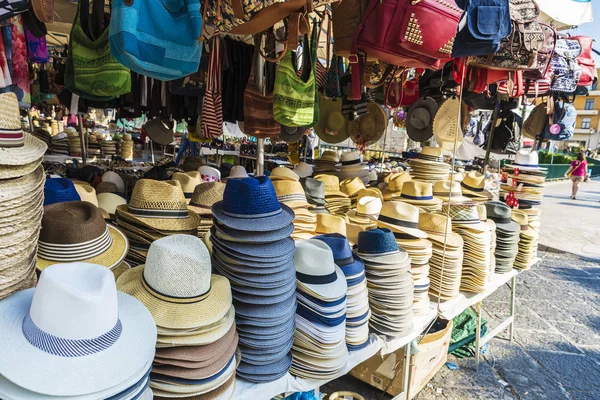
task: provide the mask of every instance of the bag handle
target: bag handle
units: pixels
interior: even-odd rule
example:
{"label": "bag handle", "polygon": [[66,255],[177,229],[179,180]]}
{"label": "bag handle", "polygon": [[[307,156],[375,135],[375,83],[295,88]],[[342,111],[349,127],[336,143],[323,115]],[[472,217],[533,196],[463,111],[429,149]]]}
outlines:
{"label": "bag handle", "polygon": [[399,107],[402,103],[403,98],[404,94],[404,79],[406,75],[407,69],[403,69],[398,77],[395,76],[397,72],[400,67],[395,67],[390,82],[386,85],[384,97],[385,106],[389,109],[395,109]]}
{"label": "bag handle", "polygon": [[[258,50],[261,56],[268,62],[275,63],[279,61],[284,57],[287,52],[288,48],[288,42],[279,41],[272,30],[272,27],[268,30],[260,33],[254,36],[254,40],[255,46]],[[284,48],[280,54],[273,58],[267,56],[263,48],[262,43],[262,39],[264,35],[266,35],[265,46],[270,37],[276,42],[284,43]],[[276,48],[273,50],[276,51]]]}
{"label": "bag handle", "polygon": [[297,50],[299,45],[298,37],[301,35],[305,35],[310,32],[310,28],[308,20],[305,14],[301,12],[295,12],[290,15],[290,19],[288,33],[288,43],[287,48],[293,50]]}

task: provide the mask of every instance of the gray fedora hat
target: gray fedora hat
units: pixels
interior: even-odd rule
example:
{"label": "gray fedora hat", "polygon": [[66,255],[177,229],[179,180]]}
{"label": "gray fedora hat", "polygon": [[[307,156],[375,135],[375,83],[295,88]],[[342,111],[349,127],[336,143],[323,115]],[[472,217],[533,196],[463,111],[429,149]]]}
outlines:
{"label": "gray fedora hat", "polygon": [[290,127],[282,125],[281,124],[279,136],[281,140],[285,142],[292,143],[296,142],[301,139],[304,134],[309,128],[305,126],[299,127]]}
{"label": "gray fedora hat", "polygon": [[307,201],[311,204],[318,206],[322,206],[326,204],[325,197],[325,187],[324,182],[310,177],[308,177],[300,180],[301,183],[306,195]]}
{"label": "gray fedora hat", "polygon": [[406,118],[406,132],[410,139],[417,142],[422,142],[429,139],[433,136],[433,121],[438,109],[438,104],[431,97],[419,98],[409,109]]}
{"label": "gray fedora hat", "polygon": [[486,208],[487,218],[492,220],[496,223],[497,229],[508,231],[516,232],[520,232],[520,225],[519,225],[511,219],[511,208],[507,205],[499,201],[491,201],[485,203]]}

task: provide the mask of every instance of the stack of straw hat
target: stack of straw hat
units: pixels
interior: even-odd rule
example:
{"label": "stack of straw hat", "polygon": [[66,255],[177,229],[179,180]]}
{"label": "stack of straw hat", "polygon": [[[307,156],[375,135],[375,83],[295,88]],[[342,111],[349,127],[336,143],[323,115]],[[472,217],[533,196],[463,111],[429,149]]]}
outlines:
{"label": "stack of straw hat", "polygon": [[196,186],[188,205],[188,209],[195,212],[199,217],[200,219],[198,227],[198,237],[203,238],[210,230],[213,225],[213,218],[211,209],[213,204],[223,199],[223,195],[225,188],[225,184],[221,182],[207,182]]}
{"label": "stack of straw hat", "polygon": [[130,201],[127,205],[120,205],[116,207],[115,219],[118,226],[127,236],[130,242],[130,248],[126,259],[133,266],[144,263],[151,243],[155,240],[170,235],[183,233],[196,235],[201,218],[193,211],[188,210],[187,203],[179,182],[174,180],[166,181],[159,181],[147,179],[139,179],[134,187]]}
{"label": "stack of straw hat", "polygon": [[261,176],[257,178],[232,179],[227,181],[222,201],[215,203],[212,208],[215,221],[211,230],[212,252],[212,264],[215,271],[231,281],[242,360],[237,369],[238,376],[251,382],[266,382],[278,379],[287,372],[292,361],[291,350],[295,328],[296,300],[296,287],[294,263],[294,241],[290,236],[294,228],[292,222],[295,213],[287,206],[279,203],[273,186],[268,177]]}
{"label": "stack of straw hat", "polygon": [[441,148],[426,147],[425,146],[417,156],[417,158],[411,159],[409,172],[413,179],[414,180],[432,183],[447,179],[452,170],[449,164],[444,163],[444,161]]}
{"label": "stack of straw hat", "polygon": [[487,217],[496,223],[496,244],[495,253],[496,267],[495,272],[501,274],[506,273],[511,271],[519,250],[519,243],[521,228],[517,223],[511,220],[511,209],[505,203],[494,201],[485,203],[486,207]]}
{"label": "stack of straw hat", "polygon": [[112,156],[117,154],[117,142],[112,140],[101,140],[100,143],[101,150],[104,158],[109,158]]}
{"label": "stack of straw hat", "polygon": [[139,301],[128,295],[117,291],[113,275],[105,267],[88,263],[75,262],[66,264],[56,264],[44,270],[36,288],[21,291],[0,302],[0,343],[2,350],[0,361],[0,397],[4,399],[153,399],[152,390],[148,389],[150,371],[155,352],[156,328],[151,315]]}
{"label": "stack of straw hat", "polygon": [[477,211],[481,222],[484,226],[489,231],[490,235],[490,261],[489,266],[488,279],[491,280],[494,276],[496,267],[496,263],[495,252],[497,239],[496,232],[496,225],[494,221],[487,218],[487,211],[485,203],[476,203]]}
{"label": "stack of straw hat", "polygon": [[414,285],[412,276],[410,272],[410,258],[406,252],[398,247],[393,232],[386,228],[379,228],[359,233],[357,255],[363,260],[365,267],[371,311],[372,313],[369,324],[373,331],[386,336],[397,337],[407,335],[413,328],[413,308]]}
{"label": "stack of straw hat", "polygon": [[358,194],[361,190],[366,188],[365,185],[361,179],[357,177],[352,178],[348,178],[340,182],[340,191],[348,195],[350,199],[351,203],[351,208],[356,206]]}
{"label": "stack of straw hat", "polygon": [[325,198],[325,187],[323,182],[312,178],[308,177],[300,180],[300,181],[305,192],[306,199],[310,205],[309,210],[317,214],[330,213],[325,206],[326,203]]}
{"label": "stack of straw hat", "polygon": [[175,180],[179,182],[185,197],[189,204],[189,202],[195,190],[195,188],[203,182],[200,175],[199,171],[191,171],[183,173],[181,172],[176,172],[172,175],[171,179]]}
{"label": "stack of straw hat", "polygon": [[382,193],[386,201],[398,199],[401,195],[402,189],[404,183],[412,180],[412,179],[408,172],[399,172],[387,175],[384,179],[382,187],[384,187]]}
{"label": "stack of straw hat", "polygon": [[81,197],[77,191],[73,182],[65,178],[47,178],[44,185],[44,206],[57,203],[75,201],[80,201]]}
{"label": "stack of straw hat", "polygon": [[511,219],[519,225],[521,230],[520,232],[519,249],[514,264],[514,268],[520,270],[529,270],[534,257],[534,249],[537,248],[538,242],[538,234],[534,229],[530,227],[527,214],[521,210],[512,210]]}
{"label": "stack of straw hat", "polygon": [[346,230],[348,239],[354,243],[357,243],[359,232],[374,228],[378,225],[376,221],[382,206],[382,200],[378,197],[371,196],[361,197],[356,206],[356,209],[349,211],[346,215],[347,219]]}
{"label": "stack of straw hat", "polygon": [[346,343],[349,350],[354,351],[359,350],[365,347],[369,344],[369,328],[368,323],[371,314],[369,305],[368,292],[364,264],[358,256],[354,255],[347,239],[340,234],[335,233],[315,237],[328,245],[333,253],[334,261],[340,268],[345,275],[348,289],[346,293]]}
{"label": "stack of straw hat", "polygon": [[322,181],[325,187],[325,193],[326,207],[331,214],[345,215],[347,211],[349,211],[351,207],[351,201],[348,195],[340,191],[340,185],[339,178],[334,175],[319,174],[315,176],[315,179]]}
{"label": "stack of straw hat", "polygon": [[0,140],[0,299],[8,296],[16,291],[34,286],[36,282],[35,269],[35,255],[43,210],[44,171],[41,165],[43,155],[47,148],[43,142],[21,130],[20,117],[17,98],[13,93],[0,94],[0,128],[4,136]]}
{"label": "stack of straw hat", "polygon": [[460,183],[462,190],[463,195],[470,198],[474,202],[483,202],[491,200],[493,196],[490,192],[485,189],[485,175],[482,174],[476,171],[469,171],[464,177]]}
{"label": "stack of straw hat", "polygon": [[378,219],[378,227],[390,229],[393,233],[399,247],[407,252],[411,261],[410,273],[412,274],[414,282],[414,291],[413,310],[415,315],[423,315],[427,313],[429,309],[430,302],[428,293],[430,285],[429,274],[429,260],[432,255],[432,244],[427,238],[428,234],[418,228],[419,216],[419,208],[408,204],[396,201],[389,201],[384,204]]}
{"label": "stack of straw hat", "polygon": [[215,398],[222,393],[233,393],[236,362],[235,354],[238,341],[235,323],[235,312],[232,302],[230,283],[225,277],[211,274],[211,257],[206,247],[198,237],[190,235],[174,235],[155,240],[149,248],[146,264],[127,271],[120,276],[117,282],[118,289],[138,299],[152,313],[158,333],[156,355],[152,366],[151,383],[155,398],[187,398],[203,395],[209,398]]}
{"label": "stack of straw hat", "polygon": [[326,173],[326,174],[333,173],[337,172],[336,166],[339,162],[339,157],[335,151],[328,150],[323,152],[320,158],[314,161],[314,166],[313,170],[315,174]]}
{"label": "stack of straw hat", "polygon": [[338,233],[344,236],[346,236],[347,221],[345,217],[337,215],[327,214],[317,214],[317,221],[316,234],[323,234]]}
{"label": "stack of straw hat", "polygon": [[370,171],[367,163],[361,161],[361,155],[356,150],[343,153],[340,162],[337,166],[340,170],[336,175],[342,180],[351,179],[358,177],[364,184],[368,185],[370,181],[369,176]]}
{"label": "stack of straw hat", "polygon": [[461,282],[461,274],[463,258],[463,240],[459,234],[452,231],[452,222],[447,216],[440,213],[421,213],[419,217],[419,223],[417,227],[428,234],[428,238],[433,244],[432,251],[432,255],[429,262],[430,268],[429,274],[430,282],[430,286],[429,293],[442,300],[448,300],[458,295]]}
{"label": "stack of straw hat", "polygon": [[290,370],[290,374],[309,379],[330,379],[338,375],[343,369],[347,360],[348,352],[345,340],[346,327],[346,299],[347,285],[345,276],[339,267],[335,264],[332,252],[328,245],[319,240],[311,239],[297,243],[294,259],[296,271],[297,296],[296,329],[294,333],[294,343],[292,348],[293,360]]}
{"label": "stack of straw hat", "polygon": [[53,155],[69,155],[69,145],[66,132],[61,132],[56,135],[52,137],[52,143],[51,147]]}
{"label": "stack of straw hat", "polygon": [[79,133],[74,127],[69,127],[64,130],[67,135],[68,145],[69,151],[69,155],[74,156],[81,156],[81,139]]}
{"label": "stack of straw hat", "polygon": [[284,174],[276,174],[272,182],[279,201],[283,204],[285,204],[293,210],[295,216],[293,221],[294,227],[294,231],[291,237],[296,240],[303,239],[308,239],[315,236],[315,232],[317,223],[317,215],[313,212],[309,210],[310,204],[308,203],[306,195],[298,176],[292,171],[287,168],[278,167],[273,171],[284,171]]}
{"label": "stack of straw hat", "polygon": [[414,181],[408,181],[403,184],[400,196],[396,198],[396,200],[410,204],[419,208],[424,212],[431,212],[440,211],[441,209],[442,200],[433,196],[433,189],[431,183]]}
{"label": "stack of straw hat", "polygon": [[124,134],[123,137],[122,141],[120,143],[120,154],[123,159],[128,160],[132,160],[133,158],[133,148],[134,144],[132,138],[130,134]]}

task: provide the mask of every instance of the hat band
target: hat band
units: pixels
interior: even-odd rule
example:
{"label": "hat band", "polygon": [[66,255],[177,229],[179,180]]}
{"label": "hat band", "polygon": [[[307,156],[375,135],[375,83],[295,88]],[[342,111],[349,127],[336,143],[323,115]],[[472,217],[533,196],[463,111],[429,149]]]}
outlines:
{"label": "hat band", "polygon": [[195,203],[192,201],[190,201],[189,205],[192,206],[204,209],[211,209],[211,206],[203,205],[196,203]]}
{"label": "hat band", "polygon": [[192,195],[193,197],[193,192],[184,192],[184,197],[187,199],[191,199]]}
{"label": "hat band", "polygon": [[412,200],[432,200],[433,198],[433,196],[413,196],[406,194],[402,193],[399,197],[404,198]]}
{"label": "hat band", "polygon": [[26,339],[35,347],[45,352],[62,357],[79,357],[94,354],[105,350],[111,347],[119,338],[122,332],[122,324],[118,318],[114,327],[106,333],[96,338],[90,339],[68,339],[62,338],[49,334],[38,327],[33,321],[29,313],[24,318],[22,325],[22,331]]}
{"label": "hat band", "polygon": [[278,200],[281,202],[292,201],[307,201],[306,196],[303,194],[295,193],[293,194],[288,194],[277,196]]}
{"label": "hat band", "polygon": [[468,185],[463,182],[460,183],[462,187],[473,192],[483,192],[484,190],[484,188],[476,188]]}
{"label": "hat band", "polygon": [[135,207],[128,205],[127,207],[129,212],[134,215],[139,217],[146,218],[166,218],[179,219],[188,218],[189,214],[187,209],[166,210],[168,209],[161,210],[157,209],[144,209]]}
{"label": "hat band", "polygon": [[394,233],[394,237],[397,239],[414,240],[416,237],[413,236],[405,233],[396,232],[392,232]]}
{"label": "hat band", "polygon": [[341,268],[343,267],[351,264],[355,262],[354,257],[351,256],[346,258],[336,259],[334,260],[336,265],[337,265]]}
{"label": "hat band", "polygon": [[22,129],[16,128],[18,129],[0,129],[0,147],[8,148],[17,147],[24,147],[24,135]]}
{"label": "hat band", "polygon": [[488,217],[491,219],[495,222],[498,223],[506,224],[512,222],[512,219],[510,218],[498,218]]}
{"label": "hat band", "polygon": [[418,229],[418,223],[415,222],[405,221],[397,219],[383,215],[380,215],[378,219],[380,221],[394,225],[400,226],[413,229]]}
{"label": "hat band", "polygon": [[329,284],[335,282],[337,278],[337,273],[335,271],[330,274],[326,275],[320,275],[318,276],[305,274],[300,272],[296,272],[296,276],[299,281],[305,284],[317,284],[315,285]]}
{"label": "hat band", "polygon": [[525,167],[530,167],[537,168],[540,166],[537,164],[523,164],[514,162],[513,165],[515,165]]}
{"label": "hat band", "polygon": [[142,272],[142,285],[150,294],[158,299],[171,303],[182,304],[190,304],[199,302],[207,298],[211,290],[212,284],[206,292],[197,296],[189,297],[177,297],[169,295],[159,292],[153,288],[151,286],[146,280],[144,275]]}
{"label": "hat band", "polygon": [[346,161],[342,161],[341,164],[342,166],[351,165],[360,164],[361,162],[361,160],[360,159],[356,159],[354,160]]}
{"label": "hat band", "polygon": [[279,214],[283,211],[280,207],[279,209],[274,211],[260,214],[241,214],[233,213],[223,210],[222,209],[222,213],[230,217],[240,218],[251,219],[260,218],[264,218],[274,216]]}
{"label": "hat band", "polygon": [[74,244],[55,244],[42,241],[38,241],[38,256],[43,259],[51,261],[66,262],[79,261],[89,259],[104,253],[112,246],[113,241],[107,226],[103,234],[98,238],[85,242]]}
{"label": "hat band", "polygon": [[529,226],[527,225],[520,225],[521,229],[521,231],[525,231],[528,230]]}

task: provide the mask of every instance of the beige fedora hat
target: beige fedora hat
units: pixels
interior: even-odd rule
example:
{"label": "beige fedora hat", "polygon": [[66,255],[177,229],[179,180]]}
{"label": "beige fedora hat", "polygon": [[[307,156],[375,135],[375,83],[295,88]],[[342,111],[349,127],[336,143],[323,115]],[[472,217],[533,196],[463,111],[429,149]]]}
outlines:
{"label": "beige fedora hat", "polygon": [[200,185],[197,185],[188,205],[188,209],[195,212],[200,215],[208,215],[212,214],[211,208],[213,204],[223,199],[223,195],[226,185],[225,183],[219,182],[206,182]]}
{"label": "beige fedora hat", "polygon": [[318,161],[323,162],[328,162],[338,164],[339,162],[339,158],[338,153],[332,150],[327,150],[322,153],[322,154]]}
{"label": "beige fedora hat", "polygon": [[367,196],[361,198],[357,203],[356,210],[352,210],[346,213],[348,218],[349,222],[359,225],[366,225],[371,226],[377,218],[382,208],[382,202],[380,198],[371,196]]}
{"label": "beige fedora hat", "polygon": [[114,216],[117,206],[126,204],[126,200],[121,196],[115,193],[111,193],[105,192],[107,193],[103,193],[97,194],[98,206],[101,210],[103,210],[109,214]]}
{"label": "beige fedora hat", "polygon": [[393,173],[385,177],[384,183],[387,183],[387,188],[382,191],[385,200],[391,200],[400,197],[404,183],[407,182],[412,181],[412,177],[410,176],[408,172],[400,172],[396,173]]}
{"label": "beige fedora hat", "polygon": [[346,218],[337,215],[327,214],[317,214],[317,220],[316,233],[321,234],[339,233],[346,237]]}
{"label": "beige fedora hat", "polygon": [[286,204],[292,209],[301,208],[307,208],[309,204],[306,197],[304,189],[299,181],[285,180],[277,180],[272,182],[274,188],[279,202]]}
{"label": "beige fedora hat", "polygon": [[82,201],[86,201],[93,204],[97,207],[99,206],[98,199],[97,200],[96,190],[92,186],[85,182],[74,181],[74,186]]}
{"label": "beige fedora hat", "polygon": [[408,181],[403,184],[402,191],[397,200],[405,202],[414,205],[419,206],[423,205],[424,206],[438,205],[442,203],[442,200],[433,196],[432,186],[431,183],[414,181]]}
{"label": "beige fedora hat", "polygon": [[428,234],[428,239],[437,241],[439,243],[445,243],[450,247],[457,248],[463,246],[463,240],[460,235],[452,231],[452,225],[451,221],[447,216],[440,213],[421,213],[419,216],[419,223],[417,227]]}
{"label": "beige fedora hat", "polygon": [[456,149],[460,146],[463,140],[461,121],[458,120],[458,116],[461,110],[461,101],[457,98],[448,98],[439,107],[434,119],[433,126],[433,132],[437,143],[443,148],[447,150],[453,150],[456,142]]}
{"label": "beige fedora hat", "polygon": [[269,177],[273,182],[282,180],[293,181],[298,181],[301,179],[292,169],[282,166],[275,168],[271,171],[271,175]]}
{"label": "beige fedora hat", "polygon": [[325,186],[325,197],[332,196],[342,197],[346,198],[350,196],[340,190],[340,182],[338,177],[334,175],[322,174],[317,174],[314,178],[318,180],[323,182]]}
{"label": "beige fedora hat", "polygon": [[378,197],[382,202],[383,204],[384,198],[382,192],[378,188],[374,188],[373,187],[369,188],[362,189],[358,192],[357,197],[357,203],[363,197],[371,196],[372,197]]}
{"label": "beige fedora hat", "polygon": [[383,228],[388,228],[394,232],[399,232],[407,234],[417,238],[423,239],[428,237],[427,233],[419,229],[419,218],[420,210],[416,207],[409,204],[396,201],[389,201],[384,203],[378,218],[378,227]]}
{"label": "beige fedora hat", "polygon": [[107,182],[112,183],[116,186],[117,190],[117,193],[125,193],[126,189],[125,188],[125,184],[122,178],[116,172],[112,171],[106,171],[102,176],[102,182]]}
{"label": "beige fedora hat", "polygon": [[244,178],[248,177],[248,174],[246,170],[243,166],[239,165],[236,165],[231,168],[230,175],[226,178],[229,179],[240,178]]}
{"label": "beige fedora hat", "polygon": [[357,177],[350,178],[343,180],[340,184],[340,190],[344,193],[351,197],[357,196],[359,191],[366,188],[362,180]]}
{"label": "beige fedora hat", "polygon": [[182,188],[184,195],[188,202],[192,195],[197,185],[204,183],[201,177],[200,172],[196,171],[183,172],[185,173],[176,172],[172,175],[172,179],[178,181]]}
{"label": "beige fedora hat", "polygon": [[460,182],[456,181],[451,181],[447,180],[445,181],[439,181],[434,183],[432,190],[434,196],[440,199],[444,202],[454,204],[458,204],[468,202],[472,202],[471,198],[463,196],[461,188]]}
{"label": "beige fedora hat", "polygon": [[463,179],[460,184],[461,184],[463,194],[476,200],[485,200],[490,199],[493,197],[491,193],[485,189],[485,175],[482,174],[476,171],[470,171],[465,174]]}

